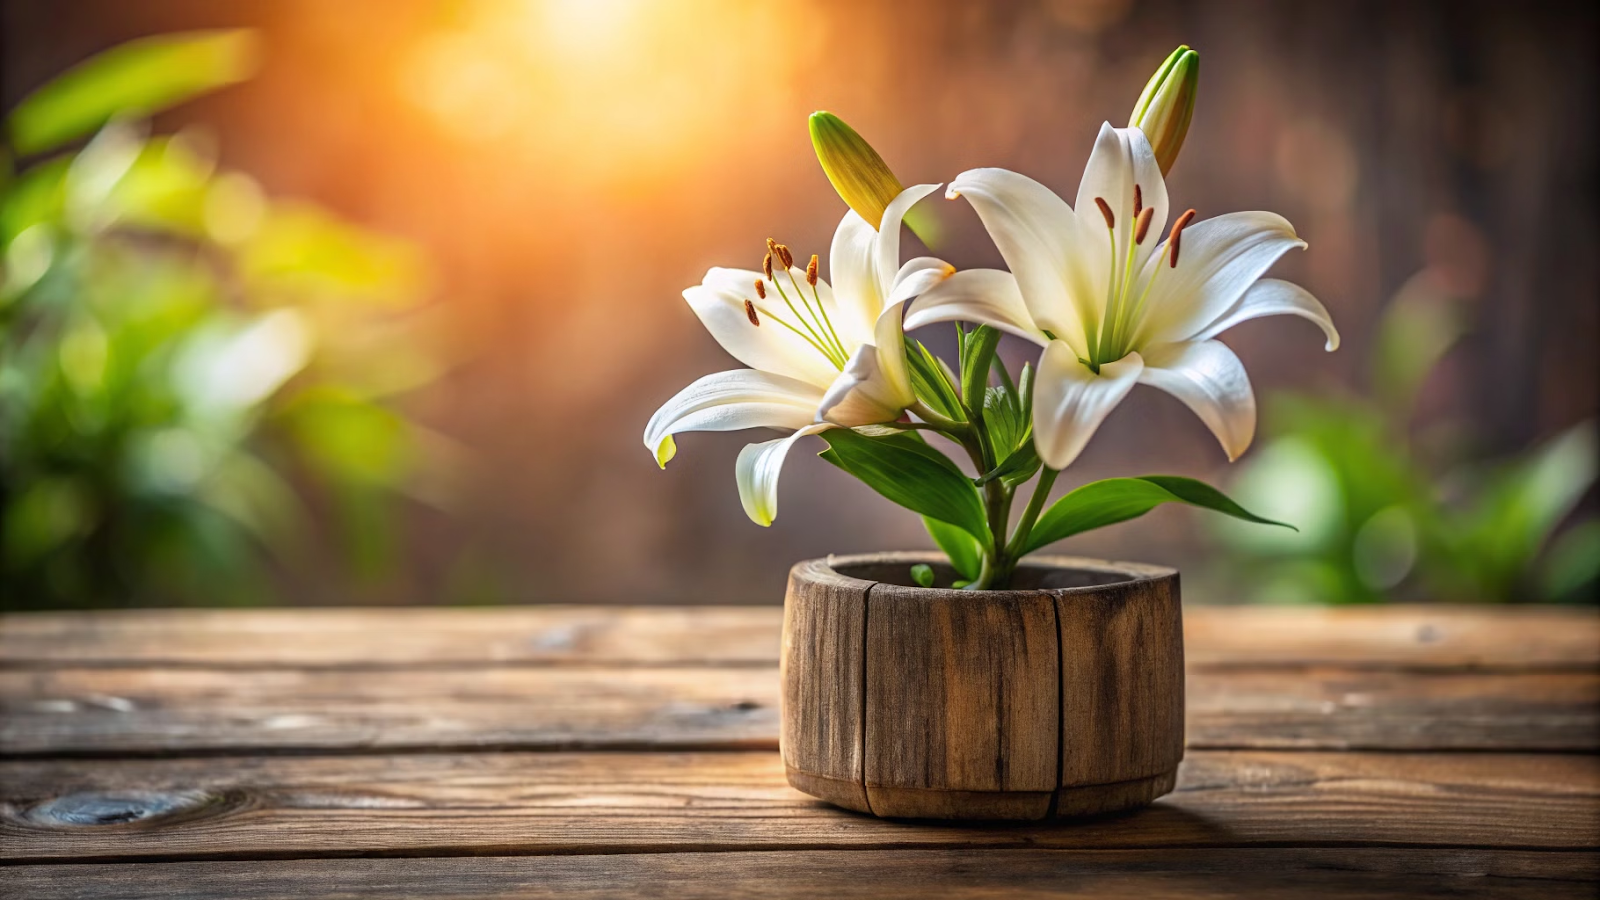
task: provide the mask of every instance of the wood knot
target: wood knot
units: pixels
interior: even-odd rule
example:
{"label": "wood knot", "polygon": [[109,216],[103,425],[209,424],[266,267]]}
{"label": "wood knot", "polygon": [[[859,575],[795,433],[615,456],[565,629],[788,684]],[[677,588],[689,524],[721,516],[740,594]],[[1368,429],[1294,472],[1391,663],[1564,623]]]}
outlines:
{"label": "wood knot", "polygon": [[42,802],[28,809],[23,817],[27,823],[44,828],[88,828],[123,825],[155,819],[169,819],[176,816],[187,816],[222,803],[224,799],[203,791],[176,791],[166,792],[123,790],[119,791],[89,791],[70,794]]}

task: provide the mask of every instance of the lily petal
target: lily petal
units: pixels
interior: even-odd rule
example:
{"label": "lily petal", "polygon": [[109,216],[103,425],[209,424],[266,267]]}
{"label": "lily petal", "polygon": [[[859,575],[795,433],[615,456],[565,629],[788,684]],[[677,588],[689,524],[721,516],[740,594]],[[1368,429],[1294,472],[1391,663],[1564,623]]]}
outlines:
{"label": "lily petal", "polygon": [[1242,322],[1255,318],[1277,315],[1296,315],[1317,324],[1324,332],[1326,339],[1325,349],[1331,353],[1340,346],[1340,336],[1323,304],[1302,287],[1289,282],[1276,279],[1262,279],[1250,288],[1230,309],[1192,338],[1198,341],[1208,340]]}
{"label": "lily petal", "polygon": [[835,426],[823,423],[806,426],[783,438],[747,445],[740,453],[736,462],[736,478],[740,499],[747,516],[758,525],[769,526],[776,517],[778,477],[790,447],[801,438],[821,432]]}
{"label": "lily petal", "polygon": [[[762,273],[748,270],[714,268],[708,271],[701,285],[684,290],[683,295],[707,330],[727,352],[740,362],[753,368],[792,377],[823,388],[831,382],[838,372],[824,355],[793,330],[781,324],[780,319],[800,325],[770,285],[767,298],[761,299],[753,286]],[[752,324],[745,306],[747,299],[755,307],[760,325]]]}
{"label": "lily petal", "polygon": [[[1125,271],[1140,272],[1156,247],[1168,217],[1168,196],[1158,161],[1145,134],[1138,128],[1116,128],[1104,122],[1085,168],[1074,208],[1088,231],[1093,239],[1091,258],[1103,271],[1111,262],[1110,235],[1096,204],[1096,198],[1104,200],[1112,212],[1115,224],[1116,246],[1120,252],[1108,274],[1113,281],[1112,293],[1119,291]],[[1136,220],[1134,212],[1135,186],[1139,188],[1142,207],[1153,209],[1146,240],[1140,245],[1133,244]],[[1130,246],[1134,248],[1133,264],[1129,271],[1124,256]]]}
{"label": "lily petal", "polygon": [[1003,168],[970,169],[952,181],[947,197],[963,196],[971,203],[1016,280],[1022,300],[1034,325],[1066,341],[1079,356],[1087,355],[1085,334],[1098,323],[1099,310],[1104,301],[1104,281],[1099,279],[1108,267],[1108,250],[1093,254],[1080,252],[1089,237],[1083,236],[1084,226],[1065,201],[1038,182]]}
{"label": "lily petal", "polygon": [[884,423],[896,420],[914,398],[910,395],[909,378],[904,369],[903,346],[900,350],[900,369],[898,376],[891,367],[886,367],[877,347],[871,344],[864,344],[856,350],[816,408],[815,419],[847,427]]}
{"label": "lily petal", "polygon": [[1130,353],[1121,360],[1102,365],[1098,375],[1081,362],[1075,352],[1063,340],[1050,343],[1042,355],[1034,391],[1033,420],[1036,445],[1040,458],[1051,468],[1062,469],[1074,461],[1105,417],[1130,391],[1145,366],[1139,353]]}
{"label": "lily petal", "polygon": [[1257,211],[1227,214],[1196,223],[1182,231],[1179,264],[1174,268],[1161,268],[1170,265],[1165,251],[1154,256],[1147,265],[1146,277],[1155,279],[1148,300],[1148,309],[1135,341],[1136,345],[1188,340],[1219,319],[1289,249],[1306,247],[1287,220],[1274,213]]}
{"label": "lily petal", "polygon": [[875,345],[877,356],[878,367],[893,393],[893,402],[903,409],[914,404],[916,399],[911,380],[904,342],[903,318],[905,305],[902,301],[890,303],[881,314],[876,325]]}
{"label": "lily petal", "polygon": [[738,369],[704,376],[691,384],[661,406],[647,424],[643,438],[645,446],[663,468],[676,451],[672,435],[686,431],[725,431],[756,427],[801,428],[813,423],[823,392],[816,386],[785,376],[748,369]]}
{"label": "lily petal", "polygon": [[894,277],[886,305],[909,300],[925,292],[956,273],[955,268],[944,261],[933,257],[917,257],[905,263]]}
{"label": "lily petal", "polygon": [[852,210],[845,213],[836,230],[830,250],[830,276],[839,308],[839,321],[834,322],[844,337],[846,333],[857,343],[870,342],[877,319],[887,302],[899,270],[900,226],[904,216],[914,204],[941,186],[937,184],[922,184],[906,188],[885,209],[881,222],[875,227]]}
{"label": "lily petal", "polygon": [[1050,340],[1032,320],[1016,280],[1012,273],[991,269],[971,269],[957,272],[919,296],[911,305],[903,327],[909,330],[937,322],[964,321],[988,325],[1031,341],[1042,346],[1049,346]]}
{"label": "lily petal", "polygon": [[1231,461],[1243,454],[1253,439],[1257,417],[1257,407],[1249,380],[1241,361],[1229,348],[1219,342],[1207,340],[1196,342],[1176,342],[1147,347],[1143,354],[1145,366],[1138,380],[1175,396],[1196,413],[1217,438]]}
{"label": "lily petal", "polygon": [[874,244],[875,258],[875,271],[880,289],[885,299],[890,294],[896,275],[900,270],[900,247],[901,227],[904,217],[916,203],[943,187],[942,183],[912,185],[905,189],[886,207],[877,230],[877,238]]}

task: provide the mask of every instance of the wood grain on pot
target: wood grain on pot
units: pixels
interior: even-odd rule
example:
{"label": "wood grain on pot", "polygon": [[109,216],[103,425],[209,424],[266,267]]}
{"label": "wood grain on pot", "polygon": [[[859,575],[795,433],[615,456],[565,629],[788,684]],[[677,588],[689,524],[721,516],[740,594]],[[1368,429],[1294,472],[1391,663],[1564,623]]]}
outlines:
{"label": "wood grain on pot", "polygon": [[1049,595],[1016,592],[958,593],[879,583],[872,588],[867,614],[865,783],[872,812],[889,817],[1041,818],[1047,813],[1058,773],[1059,661],[1055,609]]}
{"label": "wood grain on pot", "polygon": [[780,670],[782,687],[780,746],[790,783],[807,793],[856,811],[871,811],[862,781],[863,725],[862,694],[867,598],[871,583],[839,575],[819,559],[797,565],[791,573],[785,605]]}
{"label": "wood grain on pot", "polygon": [[791,573],[783,652],[785,758],[793,786],[824,799],[885,817],[1021,819],[1100,813],[1143,804],[1171,790],[1183,751],[1184,703],[1182,624],[1176,573],[1168,569],[1051,557],[1018,571],[1014,591],[967,592],[898,585],[915,562],[939,563],[932,555],[899,553],[837,558],[800,564]]}
{"label": "wood grain on pot", "polygon": [[1176,572],[1144,573],[1136,580],[1085,591],[1061,591],[1055,597],[1060,621],[1062,664],[1061,746],[1062,752],[1061,788],[1144,781],[1170,776],[1183,756],[1185,709],[1182,618]]}

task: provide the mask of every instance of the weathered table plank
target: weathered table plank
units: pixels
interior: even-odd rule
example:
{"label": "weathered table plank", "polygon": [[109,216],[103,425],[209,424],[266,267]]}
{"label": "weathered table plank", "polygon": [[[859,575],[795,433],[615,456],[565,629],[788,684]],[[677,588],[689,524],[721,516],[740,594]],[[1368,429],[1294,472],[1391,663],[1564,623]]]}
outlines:
{"label": "weathered table plank", "polygon": [[226,896],[245,900],[305,896],[360,898],[451,898],[479,900],[644,896],[674,900],[701,898],[878,898],[886,896],[937,896],[943,898],[1019,897],[1202,900],[1233,896],[1399,900],[1479,894],[1533,900],[1589,898],[1600,875],[1600,857],[1593,853],[1466,850],[1294,849],[1115,851],[1001,850],[979,849],[681,853],[590,856],[311,860],[140,864],[135,873],[120,865],[51,865],[9,869],[4,875],[17,896],[43,900],[180,900]]}
{"label": "weathered table plank", "polygon": [[[134,754],[248,750],[679,748],[777,748],[779,679],[776,669],[592,667],[562,666],[375,670],[158,668],[53,668],[0,670],[0,755],[65,753]],[[1586,751],[1600,749],[1600,670],[1499,673],[1452,670],[1432,672],[1315,667],[1289,674],[1273,669],[1194,669],[1188,677],[1188,741],[1195,748],[1449,749]]]}
{"label": "weathered table plank", "polygon": [[259,667],[271,665],[298,667],[395,666],[409,668],[449,665],[601,663],[623,665],[776,665],[782,612],[780,607],[620,607],[551,605],[522,607],[449,609],[417,608],[380,609],[154,610],[17,614],[0,618],[0,658],[7,666],[46,664]]}
{"label": "weathered table plank", "polygon": [[[654,607],[539,606],[489,609],[397,609],[157,610],[16,614],[0,618],[0,665],[12,667],[46,664],[242,667],[284,666],[299,667],[484,665],[489,664],[776,665],[782,612],[778,607]],[[1541,607],[1402,606],[1325,608],[1193,607],[1185,611],[1186,652],[1191,665],[1512,668],[1591,668],[1600,664],[1600,613],[1592,609]]]}
{"label": "weathered table plank", "polygon": [[964,896],[1228,897],[1594,896],[1600,864],[1600,614],[1591,609],[1439,607],[1190,609],[1186,614],[1190,749],[1177,791],[1150,808],[1114,819],[1002,827],[896,823],[845,813],[789,789],[775,753],[779,609],[536,607],[488,610],[151,611],[0,616],[0,895],[36,897],[393,896],[882,896],[888,893]]}
{"label": "weathered table plank", "polygon": [[888,822],[836,809],[788,788],[776,753],[659,753],[530,753],[229,757],[120,761],[11,761],[0,765],[0,859],[15,862],[285,858],[360,855],[477,855],[871,848],[886,849],[988,847],[1086,849],[1340,846],[1582,850],[1600,845],[1600,757],[1564,755],[1193,752],[1183,765],[1178,790],[1145,810],[1110,819],[991,827]]}

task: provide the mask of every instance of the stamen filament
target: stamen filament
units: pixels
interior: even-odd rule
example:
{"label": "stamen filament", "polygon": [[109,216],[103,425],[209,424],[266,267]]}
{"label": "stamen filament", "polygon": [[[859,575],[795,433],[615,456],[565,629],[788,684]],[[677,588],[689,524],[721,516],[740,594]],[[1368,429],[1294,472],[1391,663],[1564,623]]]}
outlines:
{"label": "stamen filament", "polygon": [[768,309],[767,315],[768,321],[774,321],[782,325],[803,339],[838,368],[842,370],[843,364],[836,360],[833,354],[818,343],[810,333],[801,330]]}
{"label": "stamen filament", "polygon": [[792,267],[785,271],[793,287],[803,303],[812,313],[813,320],[820,322],[819,328],[824,339],[831,339],[832,344],[838,351],[841,359],[848,361],[848,355],[832,326],[826,311],[823,307],[819,295],[814,309],[794,276]]}
{"label": "stamen filament", "polygon": [[1116,302],[1114,311],[1108,309],[1107,320],[1102,326],[1103,330],[1110,329],[1109,344],[1103,336],[1100,349],[1109,351],[1104,358],[1096,361],[1100,363],[1112,362],[1121,357],[1123,348],[1122,335],[1125,316],[1127,309],[1126,303],[1128,290],[1133,274],[1132,270],[1137,245],[1131,241],[1127,247],[1122,275],[1116,291]]}
{"label": "stamen filament", "polygon": [[814,270],[817,258],[813,255],[811,268],[808,273],[808,281],[817,307],[822,313],[824,323],[835,344],[839,347],[841,354],[848,358],[848,354],[844,352],[843,345],[820,298],[820,294],[814,275]]}
{"label": "stamen filament", "polygon": [[[1117,291],[1117,231],[1108,225],[1105,231],[1110,240],[1110,257],[1106,264],[1106,303],[1101,304],[1101,319],[1098,327],[1088,333],[1090,344],[1090,359],[1097,373],[1101,362],[1101,352],[1110,336],[1106,329],[1106,325],[1115,309],[1115,291]],[[1113,219],[1105,203],[1100,202],[1101,211],[1106,214],[1107,223]]]}
{"label": "stamen filament", "polygon": [[[838,368],[842,370],[845,363],[842,353],[836,350],[823,336],[820,332],[820,326],[813,327],[813,323],[800,313],[782,287],[780,281],[773,279],[772,284],[791,312],[806,330],[809,336],[808,340],[832,363]],[[802,297],[802,305],[806,305]]]}

